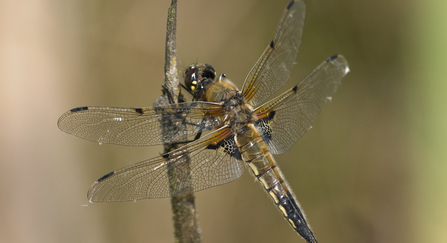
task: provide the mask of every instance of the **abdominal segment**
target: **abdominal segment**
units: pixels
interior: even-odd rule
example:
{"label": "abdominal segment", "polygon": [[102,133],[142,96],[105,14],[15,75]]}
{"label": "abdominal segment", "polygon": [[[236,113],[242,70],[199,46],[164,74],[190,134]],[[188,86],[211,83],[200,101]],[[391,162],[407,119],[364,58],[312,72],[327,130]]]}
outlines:
{"label": "abdominal segment", "polygon": [[236,143],[240,151],[242,157],[246,162],[256,177],[283,215],[286,220],[292,227],[296,231],[308,242],[317,242],[304,217],[296,200],[290,190],[278,166],[277,167],[273,157],[269,152],[262,138],[254,127],[253,128],[250,124],[245,131],[236,135]]}

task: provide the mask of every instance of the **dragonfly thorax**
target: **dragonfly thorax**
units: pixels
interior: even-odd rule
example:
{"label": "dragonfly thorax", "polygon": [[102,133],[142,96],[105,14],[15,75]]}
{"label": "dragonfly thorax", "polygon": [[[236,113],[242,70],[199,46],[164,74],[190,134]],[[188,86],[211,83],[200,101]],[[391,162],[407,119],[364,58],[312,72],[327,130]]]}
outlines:
{"label": "dragonfly thorax", "polygon": [[227,125],[232,128],[234,132],[238,133],[246,126],[251,123],[256,122],[257,118],[254,114],[253,108],[245,102],[245,98],[239,90],[235,95],[223,101],[223,106],[226,111],[227,116],[224,122]]}

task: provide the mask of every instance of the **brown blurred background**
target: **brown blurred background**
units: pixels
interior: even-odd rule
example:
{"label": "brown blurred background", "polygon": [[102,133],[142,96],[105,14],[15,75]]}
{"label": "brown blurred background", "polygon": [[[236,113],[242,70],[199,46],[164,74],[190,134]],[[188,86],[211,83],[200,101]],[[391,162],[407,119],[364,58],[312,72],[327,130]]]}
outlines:
{"label": "brown blurred background", "polygon": [[[276,158],[302,206],[319,242],[445,242],[447,222],[446,165],[447,116],[446,109],[447,1],[408,1],[308,0],[304,33],[295,71],[286,87],[291,87],[328,56],[339,52],[347,57],[351,70],[330,103],[325,107],[311,130],[287,153]],[[56,125],[59,115],[72,108],[87,105],[132,107],[149,106],[159,97],[163,75],[166,14],[170,1],[64,0],[2,0],[0,7],[0,242],[173,242],[170,199],[146,200],[135,203],[89,204],[86,198],[87,189],[99,177],[110,171],[158,155],[162,147],[139,148],[102,145],[73,137],[61,132]],[[196,61],[210,63],[241,87],[245,76],[268,44],[288,0],[274,1],[226,1],[180,0],[178,7],[178,58],[182,68]],[[233,183],[196,193],[196,203],[204,242],[304,242],[289,226],[251,175],[247,174]]]}

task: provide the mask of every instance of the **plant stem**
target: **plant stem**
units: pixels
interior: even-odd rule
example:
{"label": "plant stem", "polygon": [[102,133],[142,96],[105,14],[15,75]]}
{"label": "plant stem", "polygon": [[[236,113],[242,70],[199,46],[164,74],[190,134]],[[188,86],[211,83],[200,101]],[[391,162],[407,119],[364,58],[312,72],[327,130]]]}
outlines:
{"label": "plant stem", "polygon": [[[174,225],[174,242],[179,243],[196,243],[201,242],[200,233],[195,206],[195,198],[193,193],[193,186],[191,181],[191,177],[189,165],[189,156],[182,163],[185,165],[178,168],[169,167],[168,171],[171,193],[175,191],[189,191],[190,193],[180,196],[172,195],[171,201]],[[183,102],[182,96],[179,92],[179,80],[177,68],[176,47],[176,29],[177,1],[173,0],[168,10],[166,42],[165,61],[165,80],[163,86],[163,95],[157,100],[157,104],[166,103],[174,104],[178,102]],[[180,147],[179,145],[165,144],[163,152],[168,153]],[[163,131],[170,129],[168,124],[174,124],[170,122],[162,122],[163,126]]]}

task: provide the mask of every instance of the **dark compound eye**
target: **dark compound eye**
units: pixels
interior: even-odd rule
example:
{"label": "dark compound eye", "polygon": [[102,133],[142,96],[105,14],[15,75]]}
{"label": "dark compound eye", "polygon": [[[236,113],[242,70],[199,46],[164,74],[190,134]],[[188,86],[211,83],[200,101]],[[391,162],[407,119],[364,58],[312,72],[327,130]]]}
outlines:
{"label": "dark compound eye", "polygon": [[201,73],[201,76],[204,78],[214,79],[216,74],[215,70],[214,69],[211,65],[208,64],[204,64],[204,68]]}
{"label": "dark compound eye", "polygon": [[200,88],[202,88],[198,86],[204,83],[203,82],[207,83],[213,80],[214,80],[216,73],[214,69],[211,65],[207,64],[191,64],[185,71],[185,78],[184,76],[185,87],[191,91],[194,91]]}
{"label": "dark compound eye", "polygon": [[184,81],[186,88],[190,90],[190,91],[194,91],[195,90],[198,83],[198,76],[197,72],[198,70],[196,66],[190,66],[185,72],[185,76]]}

